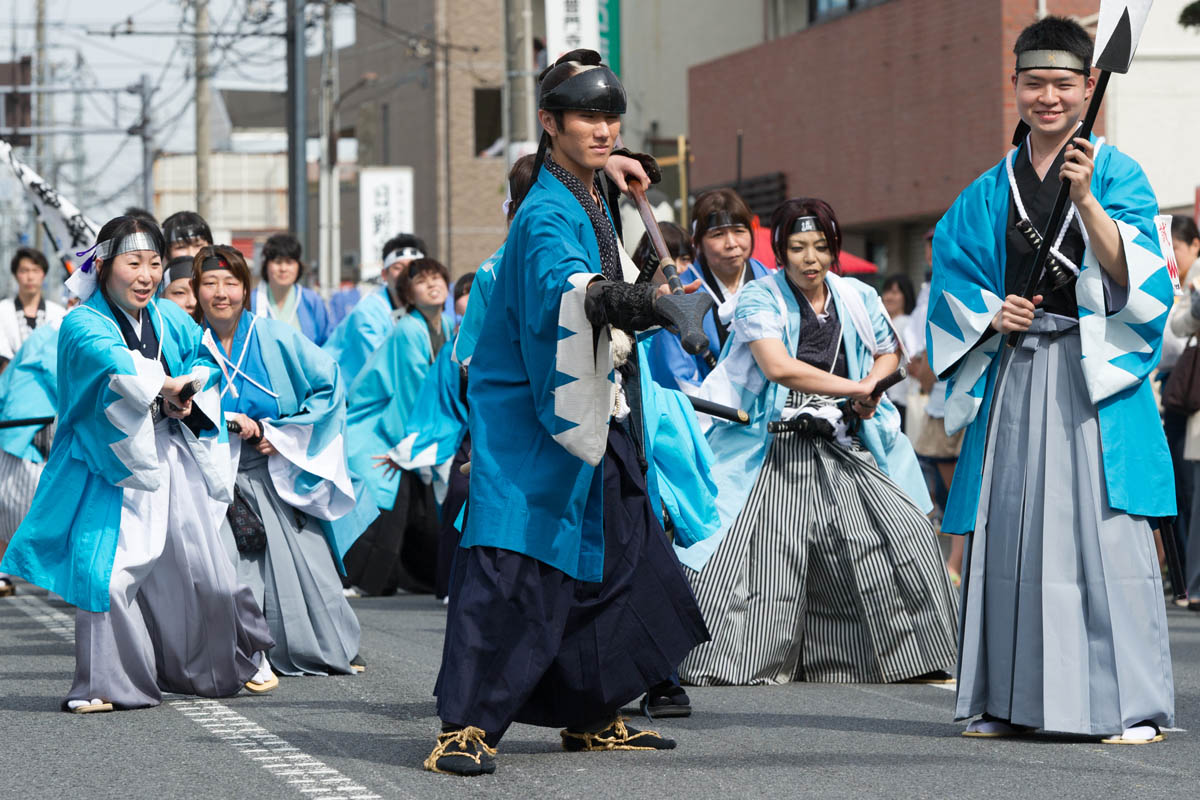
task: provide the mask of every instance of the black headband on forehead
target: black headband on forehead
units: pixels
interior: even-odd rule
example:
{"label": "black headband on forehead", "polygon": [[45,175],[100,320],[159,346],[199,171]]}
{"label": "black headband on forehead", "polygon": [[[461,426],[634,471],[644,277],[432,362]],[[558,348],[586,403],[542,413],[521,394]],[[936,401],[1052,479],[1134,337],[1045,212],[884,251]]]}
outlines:
{"label": "black headband on forehead", "polygon": [[796,218],[793,224],[789,235],[794,234],[808,232],[822,232],[819,222],[819,219],[815,216],[809,215]]}
{"label": "black headband on forehead", "polygon": [[165,280],[168,283],[181,279],[191,277],[193,271],[194,259],[189,256],[180,256],[170,260],[167,269],[167,274]]}
{"label": "black headband on forehead", "polygon": [[200,270],[202,274],[210,271],[219,270],[231,270],[229,262],[225,259],[217,255],[213,255],[206,258],[202,261]]}
{"label": "black headband on forehead", "polygon": [[727,210],[720,210],[709,213],[705,221],[705,232],[717,229],[733,227],[749,227],[747,222],[736,218]]}
{"label": "black headband on forehead", "polygon": [[176,228],[172,228],[168,236],[168,244],[181,241],[185,242],[197,239],[205,240],[208,238],[199,226],[189,225]]}
{"label": "black headband on forehead", "polygon": [[1088,66],[1082,58],[1074,53],[1064,50],[1040,49],[1024,51],[1017,55],[1016,68],[1017,72],[1035,69],[1062,69],[1076,72],[1087,75],[1088,71]]}

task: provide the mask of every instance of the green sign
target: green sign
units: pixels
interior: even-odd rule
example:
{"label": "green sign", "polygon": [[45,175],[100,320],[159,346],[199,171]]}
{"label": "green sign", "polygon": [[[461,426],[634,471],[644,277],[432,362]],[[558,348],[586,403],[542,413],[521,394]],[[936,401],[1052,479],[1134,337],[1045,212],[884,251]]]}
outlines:
{"label": "green sign", "polygon": [[603,60],[616,74],[620,76],[621,68],[620,0],[598,0],[600,52]]}

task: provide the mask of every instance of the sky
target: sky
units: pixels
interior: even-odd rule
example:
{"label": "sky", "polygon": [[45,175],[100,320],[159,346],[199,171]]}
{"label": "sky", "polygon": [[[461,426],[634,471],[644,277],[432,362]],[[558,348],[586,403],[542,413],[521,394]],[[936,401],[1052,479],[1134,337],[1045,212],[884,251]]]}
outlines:
{"label": "sky", "polygon": [[[193,12],[180,0],[46,0],[48,62],[57,68],[56,84],[89,87],[122,87],[137,83],[146,73],[155,89],[151,107],[156,146],[162,151],[187,152],[194,149],[194,123],[193,38],[177,34],[158,36],[109,34],[115,28],[146,32],[175,32],[193,29]],[[137,137],[91,133],[84,137],[84,187],[74,186],[75,168],[65,165],[58,184],[61,192],[84,204],[84,211],[99,223],[131,204],[140,204],[141,142]],[[280,36],[216,37],[210,51],[210,64],[216,66],[213,88],[285,89],[286,83],[285,44]],[[285,0],[209,0],[210,30],[221,33],[283,32]],[[34,52],[35,0],[0,0],[0,60],[10,61],[15,40],[18,57]],[[83,97],[84,126],[114,127],[113,95],[97,94]],[[126,128],[137,122],[141,103],[135,94],[121,94],[117,102],[116,127]],[[65,94],[54,97],[54,122],[59,125],[71,125],[75,95]],[[335,30],[338,47],[353,42],[353,11],[345,8]],[[73,156],[70,137],[55,137],[53,147],[61,160]],[[309,55],[320,53],[320,27],[309,28]],[[0,170],[0,180],[14,183],[10,172]],[[76,68],[77,55],[82,54],[82,69]]]}

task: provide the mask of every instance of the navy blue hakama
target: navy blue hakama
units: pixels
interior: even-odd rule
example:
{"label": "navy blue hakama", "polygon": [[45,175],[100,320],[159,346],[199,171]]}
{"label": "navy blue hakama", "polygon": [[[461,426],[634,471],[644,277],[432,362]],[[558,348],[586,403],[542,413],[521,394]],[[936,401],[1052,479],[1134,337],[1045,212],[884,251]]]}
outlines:
{"label": "navy blue hakama", "polygon": [[646,487],[631,438],[620,424],[611,424],[603,468],[605,550],[602,582],[580,582],[536,559],[509,550],[482,546],[458,550],[451,579],[449,610],[442,665],[436,688],[439,717],[454,726],[474,725],[486,731],[488,743],[494,745],[513,722],[552,727],[581,727],[612,719],[620,708],[650,687],[668,678],[689,650],[710,638],[694,597],[646,493]]}

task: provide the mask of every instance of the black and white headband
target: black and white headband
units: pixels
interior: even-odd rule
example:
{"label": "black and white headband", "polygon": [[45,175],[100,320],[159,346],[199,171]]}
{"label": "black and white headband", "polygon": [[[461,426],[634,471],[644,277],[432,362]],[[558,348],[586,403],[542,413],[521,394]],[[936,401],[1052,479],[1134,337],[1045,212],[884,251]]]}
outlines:
{"label": "black and white headband", "polygon": [[424,254],[417,248],[410,246],[405,246],[389,253],[384,260],[384,267],[385,269],[400,260],[405,259],[413,260],[417,259],[424,258]]}
{"label": "black and white headband", "polygon": [[792,226],[790,234],[794,234],[808,232],[823,232],[820,227],[819,220],[816,216],[809,215],[796,218]]}
{"label": "black and white headband", "polygon": [[83,264],[73,272],[65,283],[67,289],[82,300],[87,300],[96,290],[96,275],[95,264],[96,260],[104,261],[123,254],[136,251],[151,251],[158,253],[158,246],[150,235],[143,231],[136,231],[127,235],[117,242],[111,239],[98,242],[90,248],[76,253],[77,258],[87,256]]}

